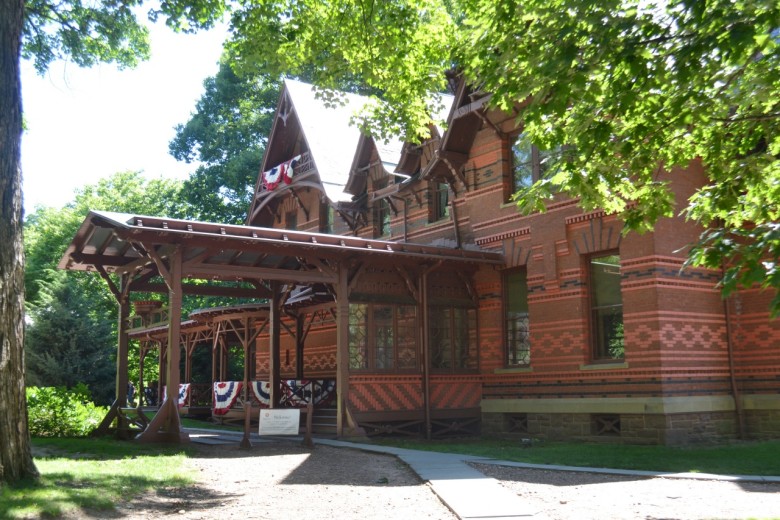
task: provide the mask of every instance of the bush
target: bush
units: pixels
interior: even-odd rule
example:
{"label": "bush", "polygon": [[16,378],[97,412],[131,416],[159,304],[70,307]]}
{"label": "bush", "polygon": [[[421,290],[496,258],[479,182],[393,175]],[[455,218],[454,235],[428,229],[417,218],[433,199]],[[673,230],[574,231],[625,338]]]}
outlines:
{"label": "bush", "polygon": [[30,432],[33,437],[73,437],[86,436],[97,427],[109,408],[96,406],[91,400],[90,394],[86,385],[80,383],[71,389],[64,387],[27,387],[26,392],[28,411],[28,421]]}

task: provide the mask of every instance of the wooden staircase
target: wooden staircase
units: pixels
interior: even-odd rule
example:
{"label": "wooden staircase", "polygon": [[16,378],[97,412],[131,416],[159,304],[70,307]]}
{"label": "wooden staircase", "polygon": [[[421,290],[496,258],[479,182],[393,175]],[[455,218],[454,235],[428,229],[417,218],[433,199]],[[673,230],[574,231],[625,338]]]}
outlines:
{"label": "wooden staircase", "polygon": [[[313,410],[312,425],[313,434],[324,436],[337,436],[337,409],[334,407],[326,407],[324,408],[316,408]],[[301,421],[301,432],[303,433],[305,429],[306,421],[305,417],[306,411],[303,410]]]}

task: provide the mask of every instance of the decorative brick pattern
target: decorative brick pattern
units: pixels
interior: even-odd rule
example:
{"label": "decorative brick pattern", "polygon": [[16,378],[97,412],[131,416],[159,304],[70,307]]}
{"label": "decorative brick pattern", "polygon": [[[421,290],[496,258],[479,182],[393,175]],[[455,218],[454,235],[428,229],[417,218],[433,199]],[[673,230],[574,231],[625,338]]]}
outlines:
{"label": "decorative brick pattern", "polygon": [[369,376],[354,376],[350,376],[349,404],[357,411],[364,412],[387,411],[402,411],[421,410],[423,406],[422,378],[418,376],[375,377]]}

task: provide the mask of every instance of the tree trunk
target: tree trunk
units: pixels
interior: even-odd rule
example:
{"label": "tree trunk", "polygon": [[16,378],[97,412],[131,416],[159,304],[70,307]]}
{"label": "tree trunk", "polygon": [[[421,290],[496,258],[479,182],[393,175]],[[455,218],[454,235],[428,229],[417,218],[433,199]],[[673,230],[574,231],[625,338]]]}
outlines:
{"label": "tree trunk", "polygon": [[0,485],[15,482],[24,478],[38,476],[32,459],[25,396],[23,339],[24,319],[24,261],[22,235],[22,204],[20,158],[22,123],[20,68],[21,31],[23,26],[24,0],[0,0]]}

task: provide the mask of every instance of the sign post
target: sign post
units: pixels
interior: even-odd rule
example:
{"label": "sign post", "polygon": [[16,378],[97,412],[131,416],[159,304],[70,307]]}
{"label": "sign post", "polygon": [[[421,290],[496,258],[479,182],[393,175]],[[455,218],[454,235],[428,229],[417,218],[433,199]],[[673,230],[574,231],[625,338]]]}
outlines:
{"label": "sign post", "polygon": [[299,435],[300,409],[280,409],[261,409],[259,416],[259,435]]}

